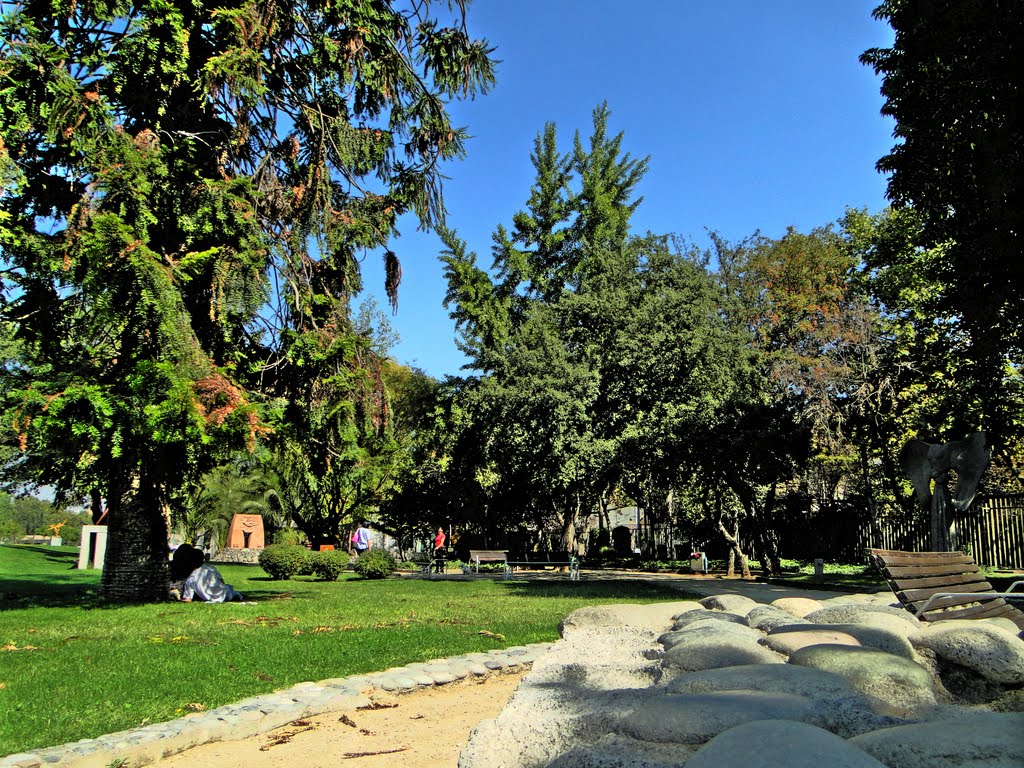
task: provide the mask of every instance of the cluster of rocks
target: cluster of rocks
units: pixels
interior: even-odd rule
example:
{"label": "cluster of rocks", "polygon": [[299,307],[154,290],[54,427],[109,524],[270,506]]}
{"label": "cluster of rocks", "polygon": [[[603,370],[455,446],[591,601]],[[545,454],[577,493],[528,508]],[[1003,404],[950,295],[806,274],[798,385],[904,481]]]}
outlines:
{"label": "cluster of rocks", "polygon": [[40,768],[51,765],[61,768],[107,768],[111,765],[143,766],[199,745],[222,741],[243,739],[266,733],[298,719],[333,712],[353,711],[369,704],[375,691],[403,693],[471,678],[478,678],[520,669],[551,648],[552,643],[538,643],[482,653],[474,653],[398,667],[372,674],[300,683],[288,689],[252,698],[173,720],[36,751],[0,757],[0,768]]}
{"label": "cluster of rocks", "polygon": [[536,661],[499,717],[478,724],[460,757],[459,768],[754,768],[758,766],[871,768],[998,768],[1024,765],[1024,643],[1018,627],[1004,619],[921,623],[887,596],[851,595],[821,601],[795,597],[762,604],[744,596],[726,593],[693,603],[605,606],[580,609],[562,621],[562,640]]}

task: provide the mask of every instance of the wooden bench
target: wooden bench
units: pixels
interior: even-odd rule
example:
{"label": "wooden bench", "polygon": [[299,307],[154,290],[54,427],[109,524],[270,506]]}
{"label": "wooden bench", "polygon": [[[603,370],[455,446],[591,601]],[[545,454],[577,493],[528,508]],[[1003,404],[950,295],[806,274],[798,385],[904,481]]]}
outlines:
{"label": "wooden bench", "polygon": [[411,555],[410,561],[418,567],[420,576],[425,576],[430,579],[433,573],[444,573],[445,559],[442,557],[438,557],[428,552],[416,552]]}
{"label": "wooden bench", "polygon": [[496,562],[505,563],[507,559],[507,551],[503,550],[470,550],[470,562],[473,564],[475,572],[479,573],[479,567],[482,562]]}
{"label": "wooden bench", "polygon": [[545,569],[549,567],[562,568],[568,567],[569,580],[579,580],[579,562],[577,557],[566,551],[553,551],[551,552],[527,552],[510,554],[505,562],[504,579],[511,579],[512,572],[517,568]]}
{"label": "wooden bench", "polygon": [[[879,571],[902,605],[922,621],[1000,617],[1008,618],[1024,630],[1024,612],[1008,603],[1005,598],[1024,581],[1015,581],[1006,593],[997,593],[980,572],[972,557],[961,552],[908,552],[867,548],[866,553],[872,563]],[[1024,599],[1024,592],[1018,592],[1013,596]]]}

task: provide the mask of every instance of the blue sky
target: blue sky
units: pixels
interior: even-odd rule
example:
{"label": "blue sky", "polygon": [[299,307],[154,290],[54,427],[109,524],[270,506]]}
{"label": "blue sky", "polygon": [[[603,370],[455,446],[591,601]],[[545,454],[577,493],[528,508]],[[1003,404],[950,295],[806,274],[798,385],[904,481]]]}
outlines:
{"label": "blue sky", "polygon": [[[488,95],[452,107],[455,123],[469,128],[468,157],[445,167],[447,221],[489,267],[491,232],[524,206],[534,175],[528,158],[534,138],[548,120],[556,122],[563,150],[569,150],[575,130],[589,137],[592,109],[605,100],[611,109],[610,131],[624,133],[624,151],[650,158],[649,170],[638,191],[645,197],[633,220],[636,232],[677,233],[704,246],[708,229],[735,241],[756,231],[779,237],[789,225],[803,231],[837,220],[848,206],[880,210],[885,206],[885,178],[875,171],[875,162],[893,146],[892,121],[881,116],[880,79],[857,59],[867,47],[891,45],[892,29],[870,16],[879,0],[654,0],[474,0],[468,11],[472,37],[485,37],[498,49],[497,85]],[[465,360],[455,345],[455,328],[442,304],[446,289],[438,256],[441,246],[436,235],[417,232],[414,221],[406,221],[392,247],[404,266],[398,312],[389,319],[401,340],[391,353],[401,363],[417,366],[436,378],[458,373]],[[370,254],[363,264],[365,292],[386,309],[380,256]]]}

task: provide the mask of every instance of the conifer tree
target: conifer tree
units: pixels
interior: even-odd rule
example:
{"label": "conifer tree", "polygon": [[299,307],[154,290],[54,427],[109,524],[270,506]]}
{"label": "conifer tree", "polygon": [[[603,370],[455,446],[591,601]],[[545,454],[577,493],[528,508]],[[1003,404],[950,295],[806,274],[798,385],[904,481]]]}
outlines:
{"label": "conifer tree", "polygon": [[464,1],[449,5],[451,19],[434,18],[432,3],[377,0],[236,0],[171,2],[167,0],[28,0],[9,4],[0,24],[0,252],[4,319],[14,324],[21,356],[3,389],[6,424],[22,458],[7,467],[8,480],[54,485],[61,498],[96,490],[108,500],[110,532],[102,591],[113,600],[155,599],[166,594],[167,515],[176,490],[198,478],[222,450],[251,445],[272,428],[303,451],[306,477],[358,463],[360,450],[387,425],[386,400],[370,342],[352,326],[349,300],[360,288],[358,258],[366,249],[385,248],[388,295],[396,302],[401,270],[390,244],[398,217],[411,212],[427,227],[443,220],[439,163],[462,155],[466,133],[451,124],[445,103],[485,92],[494,80],[490,47],[468,36]]}

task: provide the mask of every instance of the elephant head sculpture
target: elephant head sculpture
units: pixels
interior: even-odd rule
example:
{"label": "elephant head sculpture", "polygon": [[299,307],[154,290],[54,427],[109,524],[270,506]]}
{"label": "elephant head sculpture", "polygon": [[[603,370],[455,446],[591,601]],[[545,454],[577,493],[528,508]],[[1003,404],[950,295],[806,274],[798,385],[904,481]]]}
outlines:
{"label": "elephant head sculpture", "polygon": [[955,441],[944,444],[932,444],[919,440],[909,440],[900,453],[900,466],[913,484],[919,501],[927,508],[931,503],[931,479],[944,483],[950,469],[957,470],[957,483],[951,502],[956,509],[963,510],[968,508],[976,495],[979,482],[990,460],[990,450],[986,443],[986,434],[978,431],[963,441]]}

